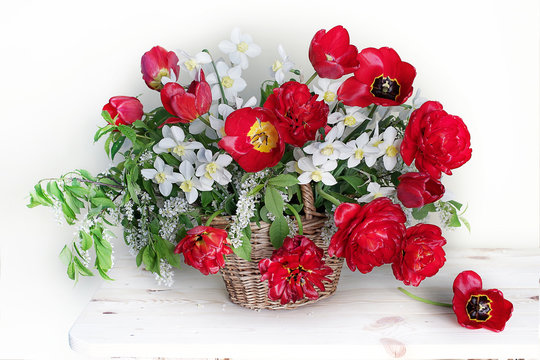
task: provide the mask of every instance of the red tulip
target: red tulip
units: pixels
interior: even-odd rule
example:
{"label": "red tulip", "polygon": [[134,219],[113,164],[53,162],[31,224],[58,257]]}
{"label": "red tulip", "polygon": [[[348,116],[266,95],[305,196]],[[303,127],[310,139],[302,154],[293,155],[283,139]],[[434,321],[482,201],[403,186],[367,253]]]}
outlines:
{"label": "red tulip", "polygon": [[326,276],[332,274],[333,270],[325,264],[323,259],[324,251],[315,245],[312,240],[304,236],[297,235],[293,238],[287,237],[284,241],[282,247],[274,251],[270,259],[262,259],[259,263],[259,268],[262,275],[261,281],[268,280],[269,291],[267,296],[274,301],[280,300],[281,304],[285,304],[291,302],[295,302],[306,297],[312,300],[318,299],[319,295],[315,288],[316,287],[321,291],[325,290],[323,282],[330,281]]}
{"label": "red tulip", "polygon": [[159,46],[155,46],[149,51],[144,54],[141,59],[141,71],[143,75],[143,79],[149,88],[160,91],[163,87],[161,80],[163,76],[172,78],[173,73],[176,80],[178,77],[180,68],[178,64],[178,57],[174,52],[165,50],[165,49]]}
{"label": "red tulip", "polygon": [[416,168],[423,172],[427,172],[434,179],[439,179],[442,172],[451,175],[451,170],[459,167],[468,161],[471,157],[472,151],[470,147],[470,135],[466,126],[461,118],[448,114],[440,103],[433,101],[428,101],[412,113],[401,145],[401,154],[404,161],[409,166],[414,159]]}
{"label": "red tulip", "polygon": [[225,230],[204,226],[198,226],[189,230],[186,236],[179,242],[174,251],[177,254],[183,253],[185,263],[196,268],[205,275],[217,273],[225,264],[225,255],[232,253],[231,249],[227,243],[227,233]]}
{"label": "red tulip", "polygon": [[329,111],[328,105],[322,101],[317,101],[318,95],[312,96],[307,86],[303,84],[293,81],[288,81],[278,88],[273,89],[273,93],[269,96],[264,104],[264,107],[273,111],[277,118],[276,127],[286,143],[301,147],[308,141],[315,139],[318,129],[327,125],[327,119]]}
{"label": "red tulip", "polygon": [[221,148],[228,152],[239,165],[247,172],[256,172],[268,167],[272,167],[280,161],[284,153],[285,145],[275,125],[277,120],[273,112],[264,108],[242,108],[235,111],[228,116],[225,121],[224,130],[226,136],[221,139],[218,144]]}
{"label": "red tulip", "polygon": [[414,67],[408,63],[402,61],[396,51],[388,47],[384,47],[379,49],[371,48],[364,49],[358,54],[359,68],[354,72],[354,76],[349,78],[342,84],[338,90],[338,99],[346,105],[365,107],[371,104],[375,104],[385,106],[396,106],[404,103],[411,96],[413,89],[412,84],[417,72]]}
{"label": "red tulip", "polygon": [[327,32],[323,29],[318,31],[314,36],[311,42],[309,50],[309,59],[318,75],[322,78],[338,79],[344,75],[351,73],[358,68],[358,62],[357,58],[358,50],[354,45],[350,45],[349,35],[346,29],[341,26],[336,26]]}
{"label": "red tulip", "polygon": [[189,123],[196,119],[209,111],[212,101],[211,89],[209,85],[205,80],[204,72],[200,69],[199,80],[194,80],[186,92],[182,86],[174,82],[167,83],[161,91],[161,100],[166,110],[171,114],[178,117],[169,118],[164,124],[183,123]]}
{"label": "red tulip", "polygon": [[404,206],[408,208],[418,208],[438,200],[444,195],[445,189],[440,181],[432,178],[427,173],[409,172],[398,177],[399,183],[397,187],[397,196]]}
{"label": "red tulip", "polygon": [[117,125],[123,124],[124,125],[129,125],[138,120],[142,119],[143,113],[143,105],[136,97],[118,96],[110,98],[109,102],[105,106],[104,104],[103,110],[109,113],[111,118],[114,119],[116,118],[115,123]]}
{"label": "red tulip", "polygon": [[397,259],[392,265],[393,273],[397,280],[401,280],[406,285],[418,286],[423,279],[435,275],[445,262],[445,253],[442,247],[446,242],[439,227],[429,224],[418,224],[412,227],[406,229],[406,234],[401,245],[401,251],[398,251],[398,255]]}
{"label": "red tulip", "polygon": [[512,303],[504,298],[502,293],[499,289],[482,290],[482,280],[478,274],[473,271],[464,271],[458,275],[454,281],[453,286],[454,296],[452,301],[453,309],[456,315],[458,323],[464,327],[471,329],[485,328],[495,332],[499,332],[503,330],[512,313],[513,309]]}
{"label": "red tulip", "polygon": [[380,197],[363,206],[352,203],[343,203],[337,207],[334,217],[338,230],[332,237],[328,251],[329,256],[346,257],[348,267],[353,271],[357,269],[363,273],[368,273],[376,266],[395,261],[403,238],[405,234],[405,225],[406,217],[399,205],[393,203],[389,198]]}

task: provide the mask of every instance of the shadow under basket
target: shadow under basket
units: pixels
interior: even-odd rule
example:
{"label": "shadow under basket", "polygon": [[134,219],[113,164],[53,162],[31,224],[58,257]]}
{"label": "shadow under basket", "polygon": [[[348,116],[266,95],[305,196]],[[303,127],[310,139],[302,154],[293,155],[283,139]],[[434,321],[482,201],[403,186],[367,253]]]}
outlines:
{"label": "shadow under basket", "polygon": [[[304,203],[304,213],[302,217],[303,235],[313,240],[316,245],[324,250],[324,261],[334,272],[328,276],[331,282],[324,282],[325,291],[318,291],[319,295],[318,299],[312,300],[305,298],[296,302],[283,305],[278,301],[273,301],[268,298],[268,285],[267,281],[262,282],[258,264],[261,259],[270,257],[275,249],[270,242],[269,230],[270,225],[264,222],[260,223],[260,227],[255,223],[251,223],[251,230],[252,234],[251,241],[252,251],[251,255],[252,261],[248,261],[233,254],[227,255],[226,265],[220,270],[231,301],[234,303],[247,308],[256,310],[263,309],[293,309],[328,297],[336,291],[343,263],[343,258],[328,257],[328,246],[321,237],[321,231],[327,218],[324,214],[317,213],[314,207],[313,193],[310,184],[301,185],[302,195]],[[211,226],[224,229],[228,224],[228,219],[224,217],[219,217],[213,220]]]}

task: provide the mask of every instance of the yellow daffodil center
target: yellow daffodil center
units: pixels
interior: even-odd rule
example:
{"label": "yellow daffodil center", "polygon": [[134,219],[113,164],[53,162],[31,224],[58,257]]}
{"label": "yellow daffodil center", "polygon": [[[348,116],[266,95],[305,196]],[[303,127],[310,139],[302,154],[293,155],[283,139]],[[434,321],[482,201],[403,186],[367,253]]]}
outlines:
{"label": "yellow daffodil center", "polygon": [[353,126],[357,123],[356,118],[351,115],[344,117],[344,124],[347,126]]}
{"label": "yellow daffodil center", "polygon": [[269,122],[262,122],[258,119],[252,126],[247,134],[250,139],[250,142],[253,146],[255,150],[266,153],[272,151],[277,145],[279,139],[279,135],[275,127]]}
{"label": "yellow daffodil center", "polygon": [[163,84],[161,83],[162,77],[170,77],[170,74],[168,69],[164,68],[162,68],[150,83],[150,86],[155,89],[159,89],[163,88]]}
{"label": "yellow daffodil center", "polygon": [[374,147],[379,147],[377,146],[384,142],[383,140],[379,140],[375,142],[371,145]]}
{"label": "yellow daffodil center", "polygon": [[318,170],[316,170],[312,172],[311,176],[312,180],[316,182],[320,182],[322,179],[322,173]]}
{"label": "yellow daffodil center", "polygon": [[335,100],[336,96],[336,94],[335,93],[330,91],[326,91],[323,96],[324,100],[327,102],[333,102]]}
{"label": "yellow daffodil center", "polygon": [[218,168],[218,165],[214,162],[210,162],[212,163],[207,164],[205,168],[207,173],[212,174],[216,172]]}
{"label": "yellow daffodil center", "polygon": [[222,81],[222,85],[226,88],[231,88],[233,86],[234,82],[234,81],[231,77],[227,76],[225,76],[221,79]]}
{"label": "yellow daffodil center", "polygon": [[191,71],[197,67],[197,63],[194,59],[190,59],[186,61],[185,60],[184,64],[187,70],[190,71]]}
{"label": "yellow daffodil center", "polygon": [[383,194],[379,192],[375,193],[373,195],[374,200],[375,199],[383,196]]}
{"label": "yellow daffodil center", "polygon": [[299,174],[302,174],[303,172],[303,170],[299,168],[298,163],[296,160],[294,166],[295,167],[295,171]]}
{"label": "yellow daffodil center", "polygon": [[386,154],[390,157],[394,157],[398,154],[398,150],[397,149],[394,145],[389,145],[386,150]]}
{"label": "yellow daffodil center", "polygon": [[334,150],[333,146],[330,144],[326,146],[321,150],[321,153],[326,156],[329,156],[333,154]]}
{"label": "yellow daffodil center", "polygon": [[181,190],[182,190],[187,193],[191,192],[191,191],[193,187],[193,182],[191,180],[187,180],[183,182],[182,183],[180,186]]}
{"label": "yellow daffodil center", "polygon": [[243,42],[240,42],[237,46],[237,50],[240,52],[245,53],[248,49],[249,45],[245,42],[241,41]]}
{"label": "yellow daffodil center", "polygon": [[328,54],[325,54],[327,61],[333,61],[335,60],[334,57]]}
{"label": "yellow daffodil center", "polygon": [[354,154],[355,158],[355,159],[359,159],[359,160],[363,159],[364,155],[364,151],[361,149],[357,149]]}
{"label": "yellow daffodil center", "polygon": [[176,145],[172,150],[173,153],[179,156],[181,156],[185,155],[185,147],[181,145]]}
{"label": "yellow daffodil center", "polygon": [[272,72],[273,70],[275,72],[281,68],[283,64],[278,60],[277,60],[273,63],[272,68]]}
{"label": "yellow daffodil center", "polygon": [[225,137],[227,134],[225,132],[224,127],[225,126],[221,127],[219,131],[221,135],[221,137]]}
{"label": "yellow daffodil center", "polygon": [[155,175],[155,179],[158,184],[165,182],[166,178],[166,174],[163,172],[159,172]]}

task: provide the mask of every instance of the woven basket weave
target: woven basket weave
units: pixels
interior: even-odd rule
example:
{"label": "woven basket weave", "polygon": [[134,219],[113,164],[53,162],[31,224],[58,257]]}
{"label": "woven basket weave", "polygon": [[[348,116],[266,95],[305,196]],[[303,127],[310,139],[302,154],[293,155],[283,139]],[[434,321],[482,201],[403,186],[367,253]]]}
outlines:
{"label": "woven basket weave", "polygon": [[[324,283],[325,291],[319,291],[319,298],[315,300],[303,299],[294,303],[283,305],[278,301],[268,300],[268,286],[266,281],[260,282],[261,274],[257,265],[262,258],[270,258],[274,249],[270,241],[269,232],[270,225],[261,221],[261,228],[255,223],[251,223],[252,235],[251,239],[252,251],[251,255],[252,261],[247,261],[233,254],[228,255],[225,267],[221,271],[230,299],[234,303],[250,309],[291,309],[323,299],[333,294],[337,287],[343,263],[343,258],[328,257],[327,250],[328,246],[321,237],[321,231],[327,218],[324,214],[316,212],[311,185],[301,185],[301,189],[304,206],[304,215],[302,221],[304,235],[314,241],[316,245],[324,249],[324,259],[327,265],[331,267],[334,272],[327,277],[332,281]],[[214,219],[211,226],[221,228],[226,228],[229,219],[222,217]]]}

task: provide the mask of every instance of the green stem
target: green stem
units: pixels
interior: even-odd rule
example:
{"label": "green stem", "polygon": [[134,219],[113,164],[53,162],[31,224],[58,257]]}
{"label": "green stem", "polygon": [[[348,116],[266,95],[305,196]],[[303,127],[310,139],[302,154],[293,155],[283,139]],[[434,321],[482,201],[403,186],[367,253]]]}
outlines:
{"label": "green stem", "polygon": [[210,226],[211,223],[214,218],[223,212],[224,212],[224,209],[220,209],[213,213],[207,220],[205,224],[205,226]]}
{"label": "green stem", "polygon": [[211,127],[211,125],[208,119],[205,119],[202,115],[198,117],[203,123],[209,127]]}
{"label": "green stem", "polygon": [[317,76],[317,72],[316,72],[306,81],[305,85],[309,85]]}
{"label": "green stem", "polygon": [[447,307],[452,307],[453,305],[451,304],[439,302],[434,301],[423,298],[415,295],[404,289],[400,287],[397,289],[406,295],[414,299],[425,303],[434,305],[438,306]]}
{"label": "green stem", "polygon": [[211,58],[211,62],[217,77],[218,82],[222,96],[223,103],[226,105],[228,105],[227,99],[226,99],[224,90],[219,73],[218,73],[216,65],[210,53],[207,49],[203,49],[203,52],[205,52],[209,54]]}
{"label": "green stem", "polygon": [[378,106],[379,105],[375,105],[374,103],[373,107],[370,112],[368,116],[369,118],[373,119],[373,116]]}
{"label": "green stem", "polygon": [[338,206],[342,203],[339,200],[327,193],[322,189],[322,184],[323,183],[319,182],[316,187],[318,193],[325,199],[333,203],[334,205]]}
{"label": "green stem", "polygon": [[298,233],[299,235],[303,235],[303,227],[300,216],[296,210],[295,211],[294,207],[287,203],[286,204],[287,208],[292,212],[296,219],[298,224]]}

